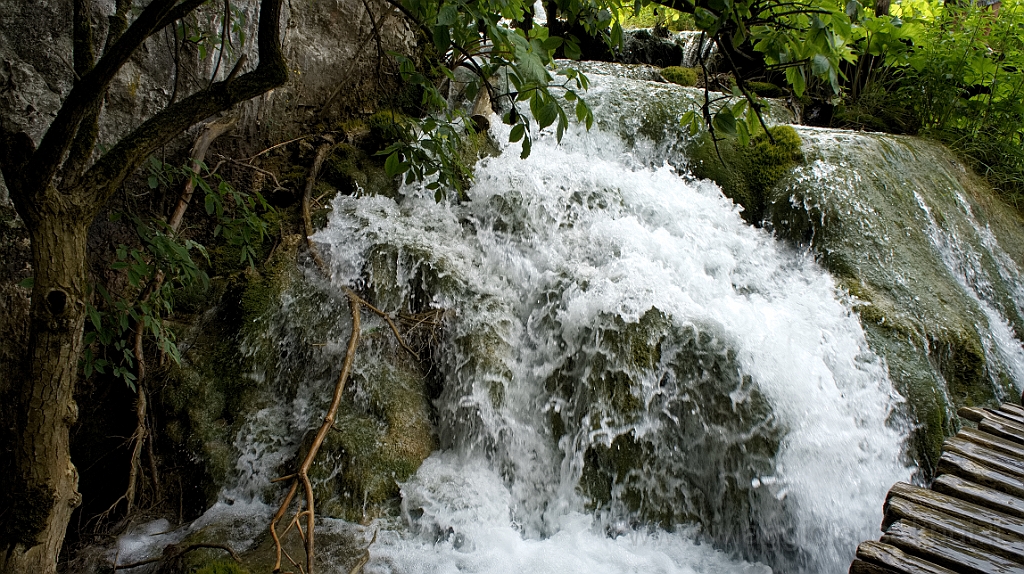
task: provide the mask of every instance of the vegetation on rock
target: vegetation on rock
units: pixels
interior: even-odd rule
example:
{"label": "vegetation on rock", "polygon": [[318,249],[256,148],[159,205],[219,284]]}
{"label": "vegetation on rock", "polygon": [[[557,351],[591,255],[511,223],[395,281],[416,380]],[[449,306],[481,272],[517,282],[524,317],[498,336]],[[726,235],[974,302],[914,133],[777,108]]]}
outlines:
{"label": "vegetation on rock", "polygon": [[686,68],[678,66],[669,66],[660,71],[661,75],[669,82],[683,86],[695,86],[699,75],[697,69],[693,68]]}

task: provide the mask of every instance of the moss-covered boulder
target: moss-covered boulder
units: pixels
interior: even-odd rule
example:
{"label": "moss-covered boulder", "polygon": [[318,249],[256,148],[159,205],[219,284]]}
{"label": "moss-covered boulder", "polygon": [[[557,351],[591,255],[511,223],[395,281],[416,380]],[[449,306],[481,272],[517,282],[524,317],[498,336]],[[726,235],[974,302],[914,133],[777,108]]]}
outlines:
{"label": "moss-covered boulder", "polygon": [[[310,470],[319,512],[323,515],[364,523],[374,518],[397,513],[399,483],[406,481],[436,447],[424,374],[411,360],[392,360],[401,352],[389,339],[394,335],[378,326],[363,341],[363,348],[391,348],[385,357],[375,358],[362,352],[358,357],[362,363],[349,382],[350,392],[341,406],[332,432],[328,434]],[[300,459],[309,448],[305,444],[300,452]]]}
{"label": "moss-covered boulder", "polygon": [[720,185],[725,195],[743,207],[743,218],[751,224],[760,224],[765,216],[765,210],[770,193],[776,184],[791,170],[803,160],[800,137],[792,126],[769,127],[768,134],[762,133],[753,138],[749,146],[742,146],[737,140],[727,139],[719,141],[717,147],[708,134],[704,134],[693,149],[689,166],[694,175],[712,180]]}
{"label": "moss-covered boulder", "polygon": [[837,279],[841,288],[850,294],[873,349],[886,359],[891,377],[900,393],[907,398],[906,412],[917,424],[912,452],[925,474],[932,473],[944,438],[957,430],[956,408],[965,405],[989,405],[1017,394],[1012,381],[1021,350],[1013,338],[1024,334],[1018,269],[1024,262],[1019,246],[1023,237],[1018,216],[992,199],[992,193],[967,173],[942,146],[911,138],[858,133],[800,129],[807,161],[768,190],[763,218],[778,235],[810,248]]}
{"label": "moss-covered boulder", "polygon": [[744,375],[726,341],[712,331],[695,325],[680,325],[653,307],[633,323],[609,315],[578,336],[581,341],[593,341],[559,367],[546,381],[554,404],[563,405],[551,414],[554,437],[583,451],[583,468],[578,487],[593,508],[623,511],[670,529],[682,523],[700,523],[705,535],[724,547],[747,547],[754,557],[772,556],[778,564],[779,540],[766,538],[750,544],[748,534],[766,519],[777,525],[780,539],[791,520],[783,504],[766,488],[755,488],[761,478],[775,474],[775,458],[785,431],[775,418],[768,402],[750,378]]}
{"label": "moss-covered boulder", "polygon": [[675,66],[669,66],[661,70],[661,75],[666,81],[683,86],[696,86],[699,75],[698,70],[694,68]]}

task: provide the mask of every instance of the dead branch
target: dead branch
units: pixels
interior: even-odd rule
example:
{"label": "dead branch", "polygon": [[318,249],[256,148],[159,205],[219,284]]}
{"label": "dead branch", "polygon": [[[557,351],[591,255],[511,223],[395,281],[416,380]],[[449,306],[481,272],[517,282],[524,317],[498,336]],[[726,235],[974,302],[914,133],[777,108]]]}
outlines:
{"label": "dead branch", "polygon": [[220,155],[218,155],[220,162],[225,162],[234,165],[252,170],[260,174],[270,177],[274,182],[275,186],[275,190],[286,189],[280,183],[276,175],[272,172],[242,161]]}
{"label": "dead branch", "polygon": [[282,548],[275,526],[284,516],[301,483],[305,496],[305,511],[297,513],[295,517],[296,526],[302,527],[298,518],[305,513],[306,529],[304,535],[306,558],[305,574],[313,574],[315,543],[314,533],[315,519],[315,506],[312,488],[308,472],[324,439],[332,427],[342,398],[344,387],[352,367],[360,332],[360,299],[350,293],[349,297],[352,317],[352,330],[343,366],[336,383],[331,403],[320,427],[292,482],[289,492],[270,524],[271,534],[275,542],[276,558],[274,572],[280,572]]}
{"label": "dead branch", "polygon": [[119,565],[115,563],[114,570],[130,569],[166,560],[168,561],[173,560],[189,552],[199,549],[207,548],[212,549],[220,549],[226,551],[236,563],[241,563],[240,559],[233,549],[227,545],[206,543],[196,543],[180,549],[173,545],[166,547],[161,556],[127,564]]}
{"label": "dead branch", "polygon": [[250,163],[258,157],[280,147],[305,139],[309,138],[314,136],[310,135],[306,135],[273,145],[246,159],[246,161]]}
{"label": "dead branch", "polygon": [[310,201],[313,187],[315,186],[316,179],[324,161],[335,145],[332,140],[328,139],[318,147],[314,160],[307,177],[302,203],[305,238],[311,254],[317,267],[328,277],[329,273],[326,264],[320,256],[311,239],[312,229]]}
{"label": "dead branch", "polygon": [[393,332],[401,347],[411,354],[417,360],[419,360],[418,354],[410,347],[406,344],[395,323],[389,315],[361,298],[350,289],[346,288],[349,297],[357,297],[361,303],[376,314],[383,318],[388,324]]}

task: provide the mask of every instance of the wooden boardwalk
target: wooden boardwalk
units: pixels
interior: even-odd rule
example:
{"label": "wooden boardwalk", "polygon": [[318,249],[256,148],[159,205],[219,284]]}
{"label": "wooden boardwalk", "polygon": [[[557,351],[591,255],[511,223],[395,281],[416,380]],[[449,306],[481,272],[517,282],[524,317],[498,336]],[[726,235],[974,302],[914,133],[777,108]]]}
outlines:
{"label": "wooden boardwalk", "polygon": [[957,413],[963,418],[977,423],[977,428],[967,428],[945,441],[936,476],[930,490],[899,482],[889,491],[884,506],[881,540],[861,543],[849,570],[850,574],[1024,574],[1024,408],[1006,403],[997,409],[963,408]]}

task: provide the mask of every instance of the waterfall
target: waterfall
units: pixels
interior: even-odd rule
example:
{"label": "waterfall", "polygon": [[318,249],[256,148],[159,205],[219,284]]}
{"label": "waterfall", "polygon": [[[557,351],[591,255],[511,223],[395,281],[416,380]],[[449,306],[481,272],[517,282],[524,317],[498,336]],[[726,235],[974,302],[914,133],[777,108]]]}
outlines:
{"label": "waterfall", "polygon": [[[550,134],[539,134],[530,159],[520,161],[518,144],[509,145],[499,156],[480,161],[465,203],[435,203],[432,192],[406,185],[398,202],[386,197],[338,197],[329,225],[315,237],[331,253],[334,289],[350,286],[372,293],[389,311],[444,310],[447,319],[432,359],[444,378],[436,404],[440,447],[402,487],[404,524],[381,532],[366,571],[761,572],[767,563],[783,572],[844,572],[858,541],[876,536],[880,507],[888,486],[912,473],[902,460],[907,429],[892,413],[901,400],[888,379],[885,364],[870,349],[849,301],[812,258],[743,223],[736,208],[711,182],[694,180],[666,163],[673,150],[642,135],[620,136],[631,110],[600,102],[618,102],[630,81],[594,76],[591,97],[603,127],[590,133],[572,130],[559,145]],[[500,125],[494,139],[508,141]]]}
{"label": "waterfall", "polygon": [[[143,524],[118,540],[120,564],[158,554],[161,544],[184,543],[205,532],[266,557],[265,529],[292,463],[324,411],[351,333],[345,289],[354,288],[382,309],[432,326],[409,332],[421,350],[416,362],[395,342],[387,323],[364,312],[361,342],[333,441],[314,466],[318,514],[318,556],[331,572],[346,572],[376,531],[365,573],[467,572],[839,574],[846,571],[859,541],[877,538],[884,494],[893,483],[926,473],[927,454],[954,422],[955,405],[1007,395],[1024,381],[1024,291],[1018,275],[1024,243],[1009,245],[1005,230],[1015,225],[965,190],[965,175],[939,146],[908,138],[799,127],[806,161],[770,190],[763,229],[750,226],[716,184],[693,177],[687,169],[694,143],[678,119],[701,102],[702,91],[654,82],[650,68],[585,63],[595,129],[569,128],[560,144],[551,132],[534,133],[533,153],[525,161],[498,121],[490,128],[501,153],[480,161],[465,200],[439,202],[421,185],[404,185],[395,197],[361,194],[334,198],[329,223],[313,237],[330,266],[330,278],[309,267],[298,271],[274,306],[247,331],[242,350],[256,366],[249,377],[260,392],[234,441],[236,468],[212,509],[188,526],[168,532],[167,522]],[[791,123],[793,115],[777,101],[765,113],[770,123]],[[401,503],[372,489],[401,483]],[[338,477],[360,474],[341,489]]]}

